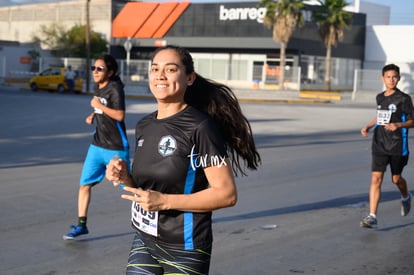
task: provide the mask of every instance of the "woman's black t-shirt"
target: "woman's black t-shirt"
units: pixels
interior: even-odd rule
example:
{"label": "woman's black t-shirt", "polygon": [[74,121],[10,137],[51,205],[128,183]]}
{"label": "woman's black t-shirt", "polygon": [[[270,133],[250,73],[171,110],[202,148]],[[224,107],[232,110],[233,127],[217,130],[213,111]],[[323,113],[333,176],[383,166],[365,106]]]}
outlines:
{"label": "woman's black t-shirt", "polygon": [[[100,147],[112,150],[129,150],[128,139],[127,139],[125,123],[124,121],[120,122],[111,118],[98,109],[95,109],[95,115],[96,127],[92,143],[93,144]],[[125,110],[125,96],[122,84],[116,81],[110,81],[104,88],[95,90],[94,95],[99,98],[102,104],[112,109],[121,110]]]}
{"label": "woman's black t-shirt", "polygon": [[[165,119],[156,119],[157,113],[155,112],[142,119],[136,126],[136,149],[132,169],[134,182],[138,188],[154,190],[169,194],[191,194],[209,188],[209,184],[203,171],[205,167],[217,165],[224,165],[223,160],[227,157],[225,144],[222,137],[213,121],[206,115],[189,105],[183,111]],[[154,217],[153,213],[144,212],[149,219],[144,218],[140,220],[133,218],[136,213],[143,210],[133,202],[132,209],[132,224],[137,228],[144,223],[148,227],[153,226],[157,228],[154,235],[157,241],[189,250],[211,244],[212,240],[211,219],[211,212],[196,213],[171,210],[158,212],[158,221],[149,220]]]}

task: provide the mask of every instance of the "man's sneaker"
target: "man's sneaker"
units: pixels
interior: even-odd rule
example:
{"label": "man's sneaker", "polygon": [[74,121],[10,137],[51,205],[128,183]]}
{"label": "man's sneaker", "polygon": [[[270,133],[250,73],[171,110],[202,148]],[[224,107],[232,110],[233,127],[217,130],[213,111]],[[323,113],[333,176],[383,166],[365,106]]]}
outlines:
{"label": "man's sneaker", "polygon": [[78,226],[73,225],[69,228],[71,228],[71,232],[67,233],[68,234],[63,235],[63,239],[66,240],[71,240],[80,235],[87,234],[89,233],[87,228],[86,226],[76,225]]}
{"label": "man's sneaker", "polygon": [[363,219],[360,223],[360,226],[366,228],[373,228],[377,226],[377,219],[374,217],[370,215],[369,215],[364,218]]}
{"label": "man's sneaker", "polygon": [[410,212],[411,204],[411,197],[412,197],[411,193],[408,194],[409,197],[406,201],[402,200],[401,203],[401,216],[406,216]]}

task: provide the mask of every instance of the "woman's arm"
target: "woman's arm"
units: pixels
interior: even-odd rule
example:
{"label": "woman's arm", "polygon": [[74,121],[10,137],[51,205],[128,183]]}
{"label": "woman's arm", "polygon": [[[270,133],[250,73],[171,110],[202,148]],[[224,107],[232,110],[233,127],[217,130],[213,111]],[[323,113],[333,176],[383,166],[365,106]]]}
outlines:
{"label": "woman's arm", "polygon": [[205,212],[227,207],[234,206],[237,201],[237,191],[231,167],[228,163],[226,166],[215,166],[209,167],[204,169],[210,187],[204,190],[191,194],[164,194],[156,191],[148,190],[144,190],[133,188],[125,187],[124,190],[132,193],[138,195],[138,196],[123,194],[122,198],[129,200],[138,202],[142,206],[144,210],[150,211],[169,210],[175,210],[197,212]]}
{"label": "woman's arm", "polygon": [[125,111],[123,110],[118,110],[110,108],[106,106],[101,103],[98,97],[94,96],[91,101],[91,105],[93,108],[97,108],[101,110],[108,116],[115,120],[119,121],[123,121],[125,116]]}

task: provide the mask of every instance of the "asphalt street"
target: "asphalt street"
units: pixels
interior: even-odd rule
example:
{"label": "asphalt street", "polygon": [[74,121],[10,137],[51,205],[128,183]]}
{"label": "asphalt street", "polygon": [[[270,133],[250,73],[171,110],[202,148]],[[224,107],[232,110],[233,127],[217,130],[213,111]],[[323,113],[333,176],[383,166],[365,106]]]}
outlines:
{"label": "asphalt street", "polygon": [[[214,240],[211,268],[211,275],[247,274],[414,274],[414,217],[412,212],[406,217],[400,217],[399,194],[386,173],[378,216],[379,225],[377,230],[359,228],[359,221],[367,213],[368,191],[370,176],[370,139],[360,137],[359,129],[375,116],[375,105],[348,102],[320,104],[287,104],[267,102],[242,102],[242,108],[251,124],[262,159],[262,165],[258,171],[250,172],[248,177],[237,178],[239,200],[235,207],[215,211],[213,218]],[[30,91],[0,86],[0,216],[0,274],[39,274],[44,275],[67,274],[124,274],[127,259],[134,233],[129,223],[130,203],[119,198],[122,192],[106,180],[94,187],[88,220],[89,234],[74,241],[63,241],[62,236],[76,220],[77,192],[82,163],[92,136],[93,127],[87,125],[84,120],[91,110],[89,96]],[[128,98],[126,123],[132,152],[134,148],[134,125],[141,117],[155,109],[154,100]],[[410,189],[414,189],[414,168],[412,159],[404,172]]]}

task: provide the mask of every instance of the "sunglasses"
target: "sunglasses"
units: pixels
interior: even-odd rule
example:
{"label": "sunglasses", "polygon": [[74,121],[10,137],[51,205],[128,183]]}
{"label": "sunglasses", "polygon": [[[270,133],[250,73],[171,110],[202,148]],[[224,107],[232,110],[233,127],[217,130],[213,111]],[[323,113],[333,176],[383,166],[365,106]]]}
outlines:
{"label": "sunglasses", "polygon": [[96,70],[99,72],[102,72],[106,69],[102,66],[91,66],[91,70],[92,72]]}

